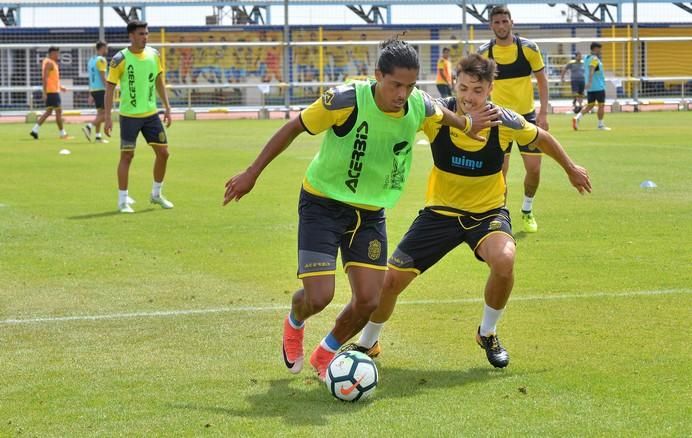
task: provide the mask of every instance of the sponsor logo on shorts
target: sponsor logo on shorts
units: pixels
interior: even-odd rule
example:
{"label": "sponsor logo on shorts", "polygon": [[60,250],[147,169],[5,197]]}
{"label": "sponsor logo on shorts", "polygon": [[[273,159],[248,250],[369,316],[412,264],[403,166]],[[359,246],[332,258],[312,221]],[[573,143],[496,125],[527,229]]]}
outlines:
{"label": "sponsor logo on shorts", "polygon": [[158,136],[159,140],[159,142],[164,143],[166,142],[166,136],[165,132],[161,131],[163,132],[159,132]]}
{"label": "sponsor logo on shorts", "polygon": [[502,225],[500,221],[494,220],[490,222],[488,228],[490,230],[496,230],[500,229]]}
{"label": "sponsor logo on shorts", "polygon": [[381,254],[382,245],[380,241],[378,240],[374,240],[369,242],[368,251],[368,256],[372,261],[377,260],[380,258]]}
{"label": "sponsor logo on shorts", "polygon": [[331,263],[327,262],[313,262],[309,263],[305,263],[303,266],[304,269],[322,268],[327,267],[327,268],[331,266]]}

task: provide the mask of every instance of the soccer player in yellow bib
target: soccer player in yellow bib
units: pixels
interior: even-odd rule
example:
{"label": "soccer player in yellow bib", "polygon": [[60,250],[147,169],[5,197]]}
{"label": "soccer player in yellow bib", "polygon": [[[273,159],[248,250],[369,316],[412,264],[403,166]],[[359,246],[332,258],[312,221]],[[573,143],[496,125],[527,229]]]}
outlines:
{"label": "soccer player in yellow bib", "polygon": [[[490,26],[495,36],[494,39],[480,47],[478,53],[496,61],[498,73],[494,85],[492,96],[493,102],[518,113],[531,123],[535,124],[545,130],[549,129],[547,117],[548,103],[548,82],[542,57],[537,45],[531,41],[512,34],[513,23],[509,9],[504,6],[497,6],[490,11]],[[523,232],[536,233],[538,228],[533,212],[533,203],[540,181],[541,152],[531,145],[518,143],[518,147],[521,154],[526,172],[524,183],[524,198],[522,207]],[[534,106],[534,94],[531,79],[532,72],[537,82],[540,101],[540,109],[537,117]],[[511,148],[506,153],[503,171],[506,177]]]}
{"label": "soccer player in yellow bib", "polygon": [[39,139],[39,128],[52,113],[55,110],[56,123],[59,130],[60,139],[69,140],[73,138],[67,134],[64,128],[64,121],[62,115],[62,110],[60,92],[67,89],[60,84],[60,72],[58,63],[59,57],[59,48],[54,46],[49,48],[47,56],[42,62],[42,85],[43,97],[46,104],[46,111],[41,115],[29,134],[35,139]]}
{"label": "soccer player in yellow bib", "polygon": [[112,126],[111,112],[113,103],[113,95],[116,84],[120,83],[121,92],[120,107],[120,121],[121,153],[117,172],[118,176],[118,208],[121,213],[133,213],[132,200],[128,195],[129,168],[133,159],[137,138],[140,132],[156,154],[153,173],[154,180],[151,193],[150,202],[158,205],[167,210],[175,206],[162,195],[162,187],[169,157],[167,136],[157,110],[156,95],[157,92],[164,106],[164,121],[167,127],[171,125],[171,110],[163,78],[164,73],[158,51],[147,46],[148,34],[148,24],[143,21],[132,21],[126,26],[130,43],[129,47],[120,51],[112,58],[106,86],[104,133],[110,137]]}
{"label": "soccer player in yellow bib", "polygon": [[409,173],[415,134],[426,125],[453,125],[477,139],[476,131],[484,127],[497,125],[498,110],[484,108],[474,111],[472,117],[460,116],[438,105],[426,94],[416,88],[420,65],[417,53],[409,44],[399,40],[389,40],[382,44],[374,81],[355,81],[333,88],[277,131],[250,166],[227,181],[224,204],[240,199],[252,189],[264,168],[283,151],[304,131],[312,134],[325,133],[320,150],[309,166],[302,185],[299,204],[298,249],[298,277],[304,285],[293,295],[291,310],[284,320],[282,353],[285,365],[292,374],[302,371],[304,356],[303,345],[305,321],[325,308],[334,297],[337,256],[339,252],[352,289],[352,300],[339,315],[333,328],[313,351],[309,362],[324,382],[328,364],[341,346],[364,326],[377,305],[386,270],[387,246],[384,209],[394,206],[401,195]]}
{"label": "soccer player in yellow bib", "polygon": [[[508,300],[514,283],[515,242],[513,238],[509,211],[505,207],[505,182],[502,172],[505,152],[513,140],[526,144],[533,142],[563,168],[573,186],[582,194],[591,191],[591,185],[586,169],[575,164],[555,138],[546,131],[528,122],[516,112],[502,108],[501,125],[485,129],[479,133],[488,140],[480,141],[464,136],[457,128],[426,124],[426,135],[430,138],[434,164],[429,177],[425,205],[390,258],[379,305],[373,313],[358,342],[345,347],[362,351],[374,357],[382,351],[378,341],[384,323],[391,317],[398,296],[414,279],[443,258],[449,252],[464,242],[468,244],[478,260],[486,263],[491,270],[484,291],[485,303],[480,325],[476,333],[476,341],[485,350],[487,358],[494,367],[502,368],[509,364],[509,356],[497,337],[496,326]],[[443,106],[461,116],[487,106],[489,97],[494,85],[495,61],[473,54],[461,60],[457,74],[456,97],[441,100]]]}

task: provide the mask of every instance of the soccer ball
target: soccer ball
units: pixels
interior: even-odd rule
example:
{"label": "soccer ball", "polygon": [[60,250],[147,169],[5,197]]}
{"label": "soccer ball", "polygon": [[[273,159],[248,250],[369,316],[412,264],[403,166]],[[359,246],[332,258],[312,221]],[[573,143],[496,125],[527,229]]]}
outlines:
{"label": "soccer ball", "polygon": [[372,359],[365,354],[357,351],[345,351],[336,355],[330,363],[327,370],[325,383],[331,394],[338,399],[353,402],[367,398],[374,392],[378,382],[378,372],[375,364]]}

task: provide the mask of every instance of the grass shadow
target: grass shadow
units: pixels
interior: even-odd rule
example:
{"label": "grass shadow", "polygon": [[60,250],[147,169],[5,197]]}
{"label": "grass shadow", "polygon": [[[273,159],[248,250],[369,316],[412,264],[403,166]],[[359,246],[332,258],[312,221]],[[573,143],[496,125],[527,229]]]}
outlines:
{"label": "grass shadow", "polygon": [[[114,211],[110,211],[98,213],[94,213],[82,215],[72,216],[67,217],[67,219],[72,220],[81,220],[102,218],[107,217],[119,215],[124,215],[117,210],[112,210]],[[150,208],[142,210],[138,210],[133,214],[140,214],[147,213],[151,212],[155,210],[154,208]]]}
{"label": "grass shadow", "polygon": [[[208,406],[197,404],[169,404],[171,408],[193,410],[245,418],[281,418],[285,424],[298,426],[307,425],[317,426],[327,425],[333,415],[350,415],[369,405],[371,400],[355,403],[339,402],[330,396],[323,384],[314,377],[308,377],[303,380],[304,386],[299,388],[296,384],[297,380],[289,378],[270,380],[267,392],[252,394],[246,397],[247,409],[239,409],[221,406]],[[372,400],[381,400],[415,397],[422,392],[433,391],[438,388],[460,387],[469,384],[518,375],[517,374],[485,367],[462,370],[425,370],[406,368],[393,368],[382,366],[380,383]],[[340,403],[339,409],[334,409],[334,403]]]}

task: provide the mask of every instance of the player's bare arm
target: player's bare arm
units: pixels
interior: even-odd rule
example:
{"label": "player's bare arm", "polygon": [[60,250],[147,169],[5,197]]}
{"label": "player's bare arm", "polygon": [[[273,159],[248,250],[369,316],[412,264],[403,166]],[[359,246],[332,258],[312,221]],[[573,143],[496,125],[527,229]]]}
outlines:
{"label": "player's bare arm", "polygon": [[540,108],[537,118],[537,122],[538,126],[545,130],[549,130],[549,125],[547,117],[549,102],[548,81],[545,69],[543,69],[537,72],[534,72],[537,82],[539,94]]}
{"label": "player's bare arm", "polygon": [[564,169],[567,174],[571,184],[578,190],[580,194],[591,193],[592,187],[588,173],[585,168],[574,163],[564,150],[557,140],[548,132],[538,127],[538,135],[537,139],[534,143],[541,151],[552,158]]}
{"label": "player's bare arm", "polygon": [[[470,118],[471,122],[471,127],[467,134],[470,137],[479,141],[486,141],[484,137],[478,135],[478,132],[486,128],[499,125],[502,123],[499,119],[501,109],[491,105],[488,105],[483,108],[476,110],[471,110],[466,113]],[[465,130],[469,119],[463,116],[461,117],[446,108],[439,106],[443,114],[443,118],[441,124],[454,127],[463,131]]]}
{"label": "player's bare arm", "polygon": [[591,83],[593,76],[595,72],[595,68],[594,66],[590,66],[589,71],[589,76],[588,81],[585,85],[585,89],[587,92],[589,91],[591,87]]}
{"label": "player's bare arm", "polygon": [[48,75],[52,69],[52,65],[49,63],[47,63],[44,68],[42,78],[42,90],[43,98],[44,102],[46,100],[47,92],[47,83]]}
{"label": "player's bare arm", "polygon": [[158,74],[156,81],[156,86],[157,92],[163,104],[164,108],[164,118],[163,120],[166,126],[166,127],[170,127],[172,121],[171,116],[171,109],[169,101],[165,84],[163,80],[163,74]]}
{"label": "player's bare arm", "polygon": [[113,104],[114,92],[116,85],[110,82],[106,82],[106,90],[104,100],[104,133],[109,137],[111,136],[112,126],[112,122],[111,113]]}
{"label": "player's bare arm", "polygon": [[238,200],[251,191],[255,184],[257,179],[266,166],[289,146],[298,135],[304,132],[304,128],[298,116],[287,123],[277,131],[267,143],[258,156],[246,170],[230,178],[225,185],[226,189],[224,197],[223,205],[227,205],[232,200]]}

